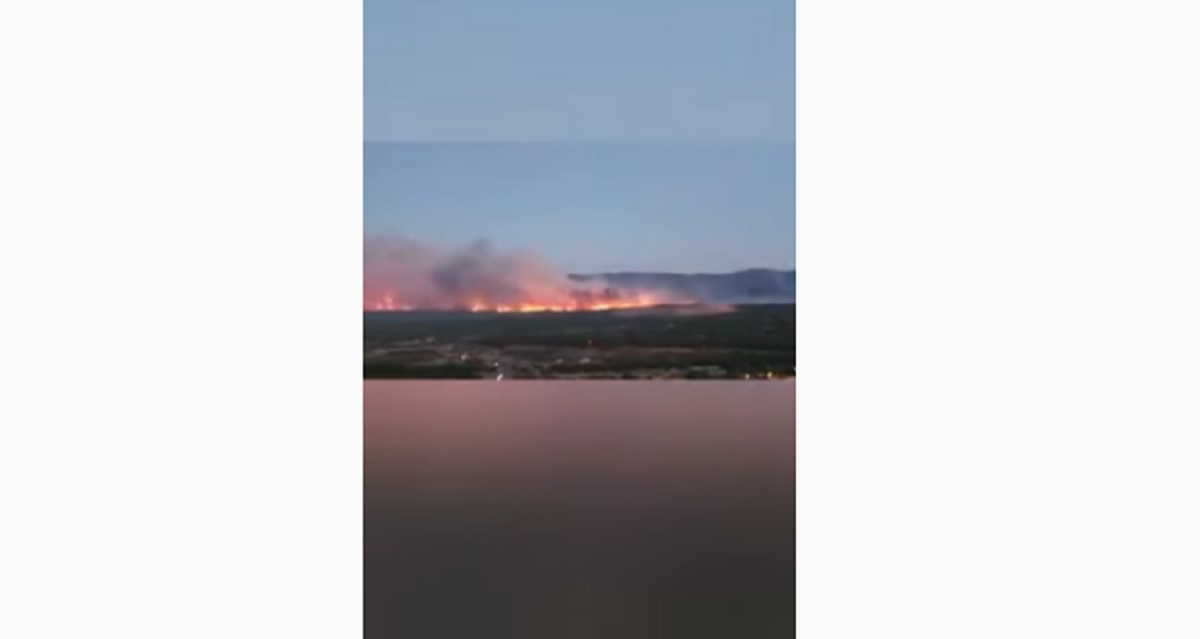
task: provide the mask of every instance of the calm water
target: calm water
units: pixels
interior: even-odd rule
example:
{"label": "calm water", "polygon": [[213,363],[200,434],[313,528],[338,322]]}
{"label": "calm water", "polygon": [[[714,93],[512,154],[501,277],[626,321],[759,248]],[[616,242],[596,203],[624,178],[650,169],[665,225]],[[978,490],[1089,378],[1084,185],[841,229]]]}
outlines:
{"label": "calm water", "polygon": [[367,637],[488,639],[687,638],[769,639],[794,637],[794,384],[787,382],[589,382],[365,381],[365,616]]}

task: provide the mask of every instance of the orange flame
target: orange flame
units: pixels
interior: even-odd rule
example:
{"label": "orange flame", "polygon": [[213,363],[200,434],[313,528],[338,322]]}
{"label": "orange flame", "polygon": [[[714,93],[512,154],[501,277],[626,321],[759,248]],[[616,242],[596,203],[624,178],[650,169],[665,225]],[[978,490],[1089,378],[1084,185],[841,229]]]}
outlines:
{"label": "orange flame", "polygon": [[[449,307],[430,308],[424,310],[465,310],[477,313],[542,313],[593,312],[645,308],[662,304],[663,300],[649,294],[636,294],[628,297],[595,299],[575,299],[548,301],[537,300],[500,304],[477,298]],[[379,311],[407,311],[416,310],[413,306],[402,303],[393,292],[389,291],[378,297],[374,302],[367,305],[369,309]]]}
{"label": "orange flame", "polygon": [[386,292],[379,299],[369,306],[372,310],[381,311],[412,311],[412,307],[401,302],[395,294],[391,292]]}

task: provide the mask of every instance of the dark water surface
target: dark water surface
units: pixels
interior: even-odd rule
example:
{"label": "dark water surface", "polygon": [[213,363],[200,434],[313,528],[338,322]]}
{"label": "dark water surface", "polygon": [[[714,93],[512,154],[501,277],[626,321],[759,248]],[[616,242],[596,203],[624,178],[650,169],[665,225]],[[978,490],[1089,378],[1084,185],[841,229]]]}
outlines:
{"label": "dark water surface", "polygon": [[689,638],[767,639],[794,637],[794,384],[789,382],[587,382],[364,381],[365,497],[365,636],[411,639],[588,639]]}

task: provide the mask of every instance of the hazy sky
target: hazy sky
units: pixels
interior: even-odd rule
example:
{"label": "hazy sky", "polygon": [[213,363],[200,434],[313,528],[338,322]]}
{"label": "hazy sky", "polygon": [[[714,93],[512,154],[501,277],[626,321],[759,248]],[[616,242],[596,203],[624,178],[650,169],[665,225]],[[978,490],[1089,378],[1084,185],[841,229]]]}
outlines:
{"label": "hazy sky", "polygon": [[364,136],[366,140],[578,140],[715,139],[792,140],[794,136],[794,0],[364,0]]}
{"label": "hazy sky", "polygon": [[364,152],[364,229],[367,234],[396,234],[453,248],[483,237],[503,250],[534,249],[567,271],[659,270],[678,272],[719,272],[753,267],[794,268],[794,150],[790,143],[673,143],[613,144],[591,143],[390,143],[366,144]]}
{"label": "hazy sky", "polygon": [[370,234],[391,233],[450,247],[485,237],[503,251],[530,247],[568,271],[657,270],[684,272],[718,272],[753,267],[794,267],[794,2],[786,0],[365,0],[364,173],[365,231]]}

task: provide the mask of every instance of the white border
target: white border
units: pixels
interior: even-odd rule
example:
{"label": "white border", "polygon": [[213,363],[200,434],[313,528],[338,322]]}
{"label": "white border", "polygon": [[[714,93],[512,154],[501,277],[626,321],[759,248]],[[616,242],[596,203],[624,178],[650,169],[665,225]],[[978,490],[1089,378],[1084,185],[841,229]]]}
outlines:
{"label": "white border", "polygon": [[1105,3],[1055,1],[1014,3],[894,2],[801,3],[798,15],[798,500],[797,579],[798,637],[859,637],[1187,637],[1200,635],[1200,510],[1200,400],[1200,308],[1197,303],[1200,122],[1198,13],[1195,2]]}
{"label": "white border", "polygon": [[0,8],[0,176],[0,261],[3,265],[4,400],[0,402],[0,488],[4,522],[0,555],[0,637],[355,637],[362,629],[361,327],[362,21],[359,3],[218,2],[171,4],[119,1],[100,4],[84,2],[28,3]]}

